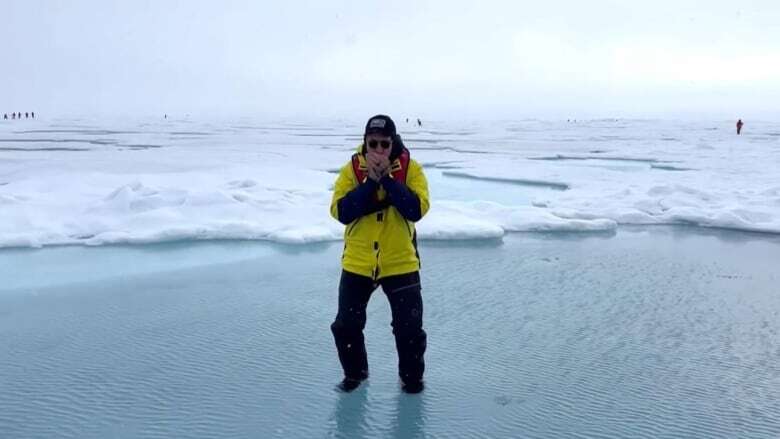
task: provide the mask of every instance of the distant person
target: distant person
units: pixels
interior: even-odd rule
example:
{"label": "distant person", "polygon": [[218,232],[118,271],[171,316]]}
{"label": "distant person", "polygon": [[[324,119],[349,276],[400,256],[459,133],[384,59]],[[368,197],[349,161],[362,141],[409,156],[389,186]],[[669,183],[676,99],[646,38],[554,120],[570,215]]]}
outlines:
{"label": "distant person", "polygon": [[31,116],[34,120],[35,117],[35,113],[33,112],[31,112]]}
{"label": "distant person", "polygon": [[407,125],[409,121],[409,120],[408,116],[406,119],[405,118]]}
{"label": "distant person", "polygon": [[4,115],[4,120],[8,120],[8,116],[6,112]]}
{"label": "distant person", "polygon": [[737,134],[739,135],[741,134],[741,130],[744,124],[743,123],[741,119],[738,119],[737,124],[736,122]]}
{"label": "distant person", "polygon": [[168,120],[167,119],[167,114],[164,114],[164,119]]}
{"label": "distant person", "polygon": [[12,113],[12,120],[15,120],[16,118],[16,113],[14,113],[16,112]]}
{"label": "distant person", "polygon": [[25,119],[29,118],[29,112],[25,112]]}
{"label": "distant person", "polygon": [[366,310],[371,294],[380,285],[390,303],[393,332],[398,355],[398,366],[403,392],[418,393],[423,390],[424,354],[427,344],[427,336],[423,328],[423,308],[420,279],[420,260],[417,248],[415,225],[429,210],[428,184],[421,165],[413,159],[397,133],[395,124],[387,115],[376,115],[368,120],[364,133],[363,142],[351,159],[341,169],[335,184],[330,210],[331,215],[345,226],[342,270],[339,287],[337,316],[331,326],[344,376],[337,388],[346,393],[358,388],[369,374],[363,331],[366,323]]}
{"label": "distant person", "polygon": [[422,123],[420,119],[418,117],[417,120],[418,127],[421,127],[422,125]]}

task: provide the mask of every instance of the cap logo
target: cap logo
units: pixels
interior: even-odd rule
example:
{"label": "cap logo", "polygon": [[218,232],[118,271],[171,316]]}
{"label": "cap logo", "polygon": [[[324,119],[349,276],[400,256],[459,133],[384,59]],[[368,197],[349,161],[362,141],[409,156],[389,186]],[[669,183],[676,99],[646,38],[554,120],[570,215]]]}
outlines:
{"label": "cap logo", "polygon": [[378,119],[372,119],[369,124],[369,128],[378,128],[382,129],[386,126],[386,121],[383,119],[376,118]]}

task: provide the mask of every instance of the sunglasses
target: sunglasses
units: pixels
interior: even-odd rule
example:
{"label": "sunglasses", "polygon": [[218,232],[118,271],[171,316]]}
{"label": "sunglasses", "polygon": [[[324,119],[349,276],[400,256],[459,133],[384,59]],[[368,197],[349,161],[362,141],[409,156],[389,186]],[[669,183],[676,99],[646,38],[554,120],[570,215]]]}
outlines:
{"label": "sunglasses", "polygon": [[385,140],[380,141],[374,140],[370,140],[368,143],[368,147],[374,149],[381,145],[382,148],[385,149],[389,148],[391,145],[391,141]]}

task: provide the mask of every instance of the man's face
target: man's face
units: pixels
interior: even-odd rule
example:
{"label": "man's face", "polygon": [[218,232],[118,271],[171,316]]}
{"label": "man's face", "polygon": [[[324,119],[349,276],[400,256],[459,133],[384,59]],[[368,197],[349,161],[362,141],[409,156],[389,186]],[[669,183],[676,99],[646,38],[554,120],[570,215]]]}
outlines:
{"label": "man's face", "polygon": [[373,133],[366,136],[366,144],[367,152],[376,154],[385,157],[389,157],[392,147],[392,141],[391,137],[380,134]]}

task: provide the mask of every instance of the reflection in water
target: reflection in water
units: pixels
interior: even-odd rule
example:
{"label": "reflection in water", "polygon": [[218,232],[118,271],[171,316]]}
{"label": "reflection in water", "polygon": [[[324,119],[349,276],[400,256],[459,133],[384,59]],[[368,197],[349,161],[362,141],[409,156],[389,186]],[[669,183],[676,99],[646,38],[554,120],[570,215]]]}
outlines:
{"label": "reflection in water", "polygon": [[368,434],[365,416],[366,411],[368,383],[365,383],[351,393],[340,393],[337,400],[334,412],[331,418],[335,423],[336,431],[330,436],[338,438],[355,438],[368,437],[367,432]]}
{"label": "reflection in water", "polygon": [[424,426],[426,417],[425,408],[425,394],[414,395],[400,394],[396,399],[396,409],[394,413],[392,436],[394,438],[407,438],[412,439],[425,437]]}
{"label": "reflection in water", "polygon": [[386,407],[390,401],[384,399],[380,401],[374,400],[375,406],[372,411],[372,404],[368,399],[369,387],[366,383],[352,393],[339,393],[330,423],[334,429],[328,436],[338,438],[358,438],[382,436],[386,437],[407,439],[422,438],[426,437],[424,429],[426,417],[425,400],[425,394],[415,395],[409,395],[400,392],[395,398],[395,407],[390,413],[389,437],[386,425],[375,412],[385,412]]}

